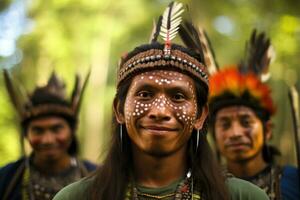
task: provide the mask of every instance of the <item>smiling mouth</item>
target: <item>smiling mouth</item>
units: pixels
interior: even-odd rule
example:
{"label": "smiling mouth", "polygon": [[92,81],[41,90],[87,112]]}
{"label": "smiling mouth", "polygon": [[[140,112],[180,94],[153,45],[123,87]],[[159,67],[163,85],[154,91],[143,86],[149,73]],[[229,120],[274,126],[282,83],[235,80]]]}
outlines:
{"label": "smiling mouth", "polygon": [[142,126],[143,129],[153,132],[163,133],[166,132],[173,132],[178,131],[178,129],[166,127],[160,126]]}
{"label": "smiling mouth", "polygon": [[246,143],[229,143],[231,144],[228,144],[227,143],[226,148],[233,149],[242,149],[250,147],[250,144]]}

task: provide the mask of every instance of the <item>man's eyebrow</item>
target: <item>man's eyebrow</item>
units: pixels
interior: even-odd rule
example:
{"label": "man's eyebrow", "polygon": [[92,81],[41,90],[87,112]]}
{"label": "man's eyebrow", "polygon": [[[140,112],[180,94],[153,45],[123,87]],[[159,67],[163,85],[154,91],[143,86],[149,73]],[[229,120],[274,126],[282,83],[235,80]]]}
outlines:
{"label": "man's eyebrow", "polygon": [[227,122],[231,122],[230,118],[226,117],[222,118],[220,118],[215,121],[221,123]]}
{"label": "man's eyebrow", "polygon": [[58,124],[49,125],[49,128],[54,128],[61,127],[65,126],[61,123],[56,123]]}
{"label": "man's eyebrow", "polygon": [[249,113],[245,112],[246,113],[239,113],[238,116],[241,117],[249,117],[253,116]]}
{"label": "man's eyebrow", "polygon": [[32,124],[31,129],[46,129],[56,127],[60,127],[64,126],[63,123],[54,123],[56,124],[47,125],[47,126],[33,125]]}
{"label": "man's eyebrow", "polygon": [[185,85],[170,85],[169,89],[172,90],[182,90],[187,91],[185,90],[190,90],[189,86]]}
{"label": "man's eyebrow", "polygon": [[36,125],[32,125],[34,126],[31,126],[30,130],[31,129],[35,131],[40,130],[38,131],[43,130],[46,128]]}
{"label": "man's eyebrow", "polygon": [[140,88],[154,88],[154,86],[152,84],[148,83],[141,82],[135,87],[139,89]]}
{"label": "man's eyebrow", "polygon": [[216,119],[221,120],[226,120],[232,118],[232,116],[224,114],[225,115],[217,116]]}

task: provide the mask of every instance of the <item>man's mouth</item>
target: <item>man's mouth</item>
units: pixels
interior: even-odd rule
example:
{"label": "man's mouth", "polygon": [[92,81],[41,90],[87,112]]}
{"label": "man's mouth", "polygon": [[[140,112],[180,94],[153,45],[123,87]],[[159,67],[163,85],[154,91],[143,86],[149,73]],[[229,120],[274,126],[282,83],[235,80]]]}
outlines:
{"label": "man's mouth", "polygon": [[37,148],[40,150],[45,151],[54,150],[60,147],[57,145],[41,145]]}
{"label": "man's mouth", "polygon": [[249,143],[241,142],[232,142],[228,143],[224,146],[227,148],[232,149],[237,149],[235,150],[247,148],[251,146]]}
{"label": "man's mouth", "polygon": [[147,125],[145,126],[141,126],[142,128],[151,132],[163,133],[166,132],[174,132],[179,130],[177,128],[173,128],[165,126],[148,125]]}

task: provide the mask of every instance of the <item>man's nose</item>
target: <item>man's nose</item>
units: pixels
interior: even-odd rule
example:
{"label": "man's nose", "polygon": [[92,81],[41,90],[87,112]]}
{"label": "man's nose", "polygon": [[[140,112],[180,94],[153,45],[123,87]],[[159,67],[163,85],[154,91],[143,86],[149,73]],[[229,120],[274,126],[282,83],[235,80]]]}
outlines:
{"label": "man's nose", "polygon": [[154,102],[150,109],[148,114],[149,118],[156,120],[162,120],[167,121],[171,119],[171,114],[169,106],[168,107],[165,98],[160,98],[159,100]]}
{"label": "man's nose", "polygon": [[44,144],[53,143],[54,139],[55,141],[53,133],[49,130],[45,131],[45,132],[42,138],[42,141]]}
{"label": "man's nose", "polygon": [[230,137],[233,138],[237,138],[242,136],[243,134],[243,127],[237,122],[233,122],[232,125],[230,132]]}

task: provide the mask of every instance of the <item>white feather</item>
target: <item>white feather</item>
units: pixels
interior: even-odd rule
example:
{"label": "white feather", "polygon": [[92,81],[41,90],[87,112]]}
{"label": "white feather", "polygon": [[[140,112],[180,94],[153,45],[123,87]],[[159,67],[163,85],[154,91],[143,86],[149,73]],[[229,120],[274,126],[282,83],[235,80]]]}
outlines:
{"label": "white feather", "polygon": [[170,40],[172,40],[176,35],[178,31],[179,27],[180,24],[182,20],[181,15],[184,10],[183,8],[183,4],[181,3],[174,2],[172,6],[172,9],[170,15],[170,26],[168,29],[168,23],[170,7],[169,5],[165,10],[163,14],[162,23],[160,30],[160,33],[159,33],[165,41],[169,39]]}

